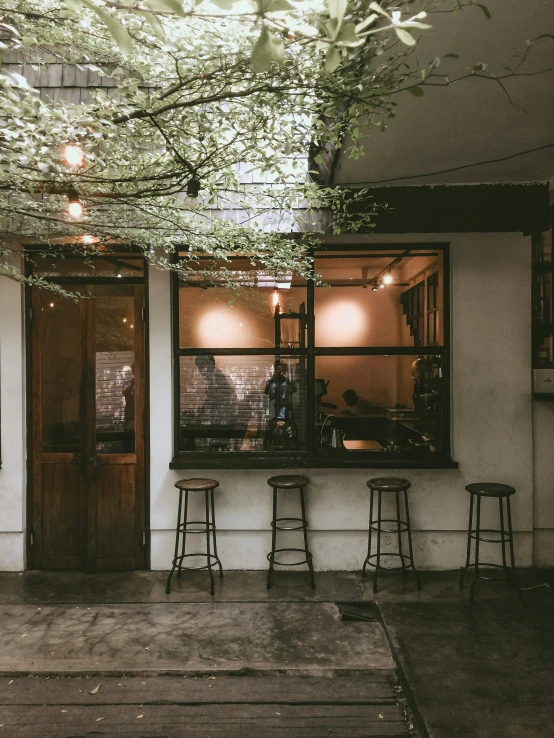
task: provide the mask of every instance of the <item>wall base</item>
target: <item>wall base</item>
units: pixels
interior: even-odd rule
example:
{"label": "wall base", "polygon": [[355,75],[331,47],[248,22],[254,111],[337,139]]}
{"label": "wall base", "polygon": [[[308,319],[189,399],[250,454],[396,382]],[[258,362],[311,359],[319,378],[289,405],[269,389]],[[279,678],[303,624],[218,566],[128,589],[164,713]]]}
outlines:
{"label": "wall base", "polygon": [[23,532],[0,532],[0,571],[23,571],[25,567],[25,548],[24,543],[25,537]]}
{"label": "wall base", "polygon": [[[321,571],[344,570],[350,571],[361,569],[367,550],[367,533],[363,531],[309,531],[309,543],[314,559],[314,568]],[[457,569],[465,563],[467,536],[465,531],[413,531],[414,556],[416,567],[425,570],[448,570]],[[271,545],[271,531],[229,531],[219,530],[217,535],[218,551],[224,570],[256,570],[268,568],[267,555]],[[174,531],[152,531],[151,566],[152,570],[166,570],[170,568],[173,555],[175,536]],[[533,537],[531,532],[514,533],[516,566],[526,568],[532,566]],[[489,544],[481,544],[480,561],[500,562],[500,547]],[[278,547],[291,546],[302,547],[302,536],[284,533],[278,537]],[[390,537],[382,536],[382,550],[396,551],[395,542]],[[201,536],[195,536],[195,540],[190,544],[196,547],[190,550],[202,551],[204,544]]]}

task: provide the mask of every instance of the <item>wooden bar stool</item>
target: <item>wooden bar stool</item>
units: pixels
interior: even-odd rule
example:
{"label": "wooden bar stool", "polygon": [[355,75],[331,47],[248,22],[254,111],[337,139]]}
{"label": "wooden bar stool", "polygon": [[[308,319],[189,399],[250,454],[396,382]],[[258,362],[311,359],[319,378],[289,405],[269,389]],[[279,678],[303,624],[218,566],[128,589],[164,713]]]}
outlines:
{"label": "wooden bar stool", "polygon": [[[421,582],[414,563],[407,489],[412,485],[407,479],[383,477],[369,480],[367,484],[371,492],[370,497],[369,529],[368,534],[368,552],[363,565],[362,577],[365,577],[366,566],[374,567],[373,592],[377,593],[377,582],[381,569],[392,570],[401,570],[404,575],[409,568],[416,574],[417,590],[421,590]],[[382,497],[383,493],[394,493],[396,498],[396,519],[382,519]],[[381,533],[395,533],[397,537],[398,552],[381,552]],[[381,556],[396,557],[400,559],[401,565],[397,567],[381,567]],[[407,533],[409,553],[408,555],[403,553],[402,533]],[[405,520],[401,519],[400,501],[399,496],[403,491]],[[377,534],[377,546],[376,553],[372,553],[372,534],[375,530]],[[374,519],[374,492],[378,493],[378,504],[377,519]],[[394,527],[383,527],[383,524],[390,524]]]}
{"label": "wooden bar stool", "polygon": [[[522,593],[516,576],[510,498],[517,491],[509,485],[494,483],[471,483],[464,488],[470,493],[470,501],[466,565],[461,569],[460,582],[460,588],[464,588],[464,581],[466,572],[473,577],[470,589],[470,601],[474,602],[474,596],[476,584],[479,579],[491,581],[508,581],[511,587],[517,589],[520,606],[522,602]],[[502,564],[486,563],[486,567],[500,568],[505,571],[506,577],[494,578],[481,575],[479,567],[480,542],[501,544],[502,550]],[[481,502],[482,498],[493,498],[498,499],[500,529],[481,529]],[[475,555],[474,562],[470,564],[472,539],[475,540]],[[473,528],[474,499],[477,499],[475,528]],[[507,563],[506,548],[506,542],[509,546],[510,558],[510,567]],[[504,521],[504,499],[506,503],[507,521],[507,532]]]}
{"label": "wooden bar stool", "polygon": [[[212,558],[219,567],[220,578],[223,578],[222,566],[217,551],[214,499],[214,489],[219,486],[219,482],[212,479],[195,478],[180,480],[174,485],[179,491],[178,515],[177,520],[175,550],[170,573],[167,581],[166,594],[170,594],[170,586],[172,575],[177,567],[179,578],[182,570],[199,570],[208,569],[210,580],[210,594],[214,596],[214,578],[212,570]],[[205,498],[205,520],[199,521],[188,521],[188,500],[189,492],[204,492]],[[186,542],[187,534],[202,534],[206,534],[206,552],[192,553],[186,553]],[[194,567],[185,567],[181,564],[186,557],[206,557],[207,562],[204,566]],[[213,540],[213,554],[211,550],[210,533]],[[185,494],[184,511],[182,516],[183,504],[183,493]],[[181,552],[179,555],[179,544],[182,535]],[[198,528],[192,528],[188,526],[203,526]]]}
{"label": "wooden bar stool", "polygon": [[[271,589],[271,581],[274,565],[285,566],[299,566],[307,563],[309,569],[311,588],[315,589],[312,555],[308,547],[307,529],[308,525],[305,506],[304,487],[310,482],[307,477],[299,475],[280,475],[268,479],[269,486],[273,488],[273,518],[271,523],[272,531],[272,550],[267,556],[269,563],[267,582],[267,589]],[[301,509],[301,517],[277,517],[278,489],[299,489]],[[303,530],[304,548],[284,548],[276,549],[276,532],[285,530]],[[286,563],[275,560],[275,554],[283,552],[299,552],[304,554],[306,559],[291,563]],[[283,523],[291,523],[294,525],[283,525]]]}

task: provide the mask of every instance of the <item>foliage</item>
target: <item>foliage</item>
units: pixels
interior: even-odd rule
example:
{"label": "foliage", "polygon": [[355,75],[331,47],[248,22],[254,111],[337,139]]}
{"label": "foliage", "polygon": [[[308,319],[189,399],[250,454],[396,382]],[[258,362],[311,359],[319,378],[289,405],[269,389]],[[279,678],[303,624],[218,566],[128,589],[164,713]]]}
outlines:
{"label": "foliage", "polygon": [[[108,241],[123,242],[143,249],[150,262],[166,269],[176,268],[169,257],[177,246],[225,260],[232,252],[245,254],[267,271],[310,274],[309,245],[324,227],[337,232],[370,228],[373,212],[352,218],[348,204],[352,198],[365,198],[365,192],[346,193],[321,179],[321,165],[336,152],[356,158],[363,156],[363,136],[373,129],[384,129],[395,108],[394,96],[405,88],[420,96],[425,85],[450,83],[436,58],[421,70],[412,55],[417,33],[429,27],[424,15],[435,8],[435,0],[326,0],[229,0],[146,0],[134,3],[108,0],[4,0],[0,20],[6,62],[17,53],[43,74],[54,62],[92,76],[90,100],[78,103],[47,99],[9,67],[0,68],[0,216],[3,222],[0,273],[24,281],[11,255],[25,240],[44,243],[46,249],[69,241],[75,249],[90,252]],[[65,144],[79,145],[84,154],[83,166],[68,166],[63,157]],[[84,216],[73,220],[67,213],[68,196],[81,200]],[[458,0],[452,10],[471,4],[473,0]],[[302,239],[286,237],[291,231],[303,233]],[[476,67],[469,74],[486,74]]]}

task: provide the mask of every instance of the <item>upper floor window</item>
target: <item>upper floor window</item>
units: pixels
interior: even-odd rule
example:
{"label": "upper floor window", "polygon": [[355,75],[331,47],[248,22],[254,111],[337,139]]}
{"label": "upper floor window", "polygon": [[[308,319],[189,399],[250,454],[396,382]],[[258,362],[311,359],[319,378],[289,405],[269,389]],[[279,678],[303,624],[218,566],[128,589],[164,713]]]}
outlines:
{"label": "upper floor window", "polygon": [[415,465],[441,465],[449,454],[448,373],[449,361],[447,301],[448,283],[446,246],[413,247],[322,247],[314,253],[314,268],[322,283],[307,282],[293,275],[260,273],[248,259],[237,257],[226,263],[200,259],[186,278],[175,275],[175,465],[232,466],[368,465],[402,460]]}

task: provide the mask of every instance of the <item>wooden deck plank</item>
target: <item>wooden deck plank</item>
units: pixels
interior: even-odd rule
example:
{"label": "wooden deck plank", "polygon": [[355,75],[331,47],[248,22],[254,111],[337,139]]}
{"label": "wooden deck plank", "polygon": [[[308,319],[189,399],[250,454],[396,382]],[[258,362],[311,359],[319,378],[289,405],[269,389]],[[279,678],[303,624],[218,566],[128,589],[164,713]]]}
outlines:
{"label": "wooden deck plank", "polygon": [[[218,676],[214,679],[203,677],[106,677],[74,678],[70,677],[4,678],[0,679],[0,705],[90,705],[101,704],[244,703],[284,702],[289,703],[342,703],[391,704],[395,702],[392,686],[395,682],[394,672],[380,672],[375,674],[352,677],[266,676],[246,676],[240,677]],[[99,683],[100,687],[96,695],[89,694]]]}
{"label": "wooden deck plank", "polygon": [[90,707],[83,706],[71,707],[63,714],[58,707],[6,707],[1,710],[2,730],[14,738],[84,738],[88,736],[125,736],[145,738],[239,738],[274,738],[288,736],[318,738],[328,735],[343,738],[405,737],[409,734],[402,712],[398,706],[286,705],[276,703],[263,705],[215,705],[185,706],[174,705],[154,706],[105,705]]}

